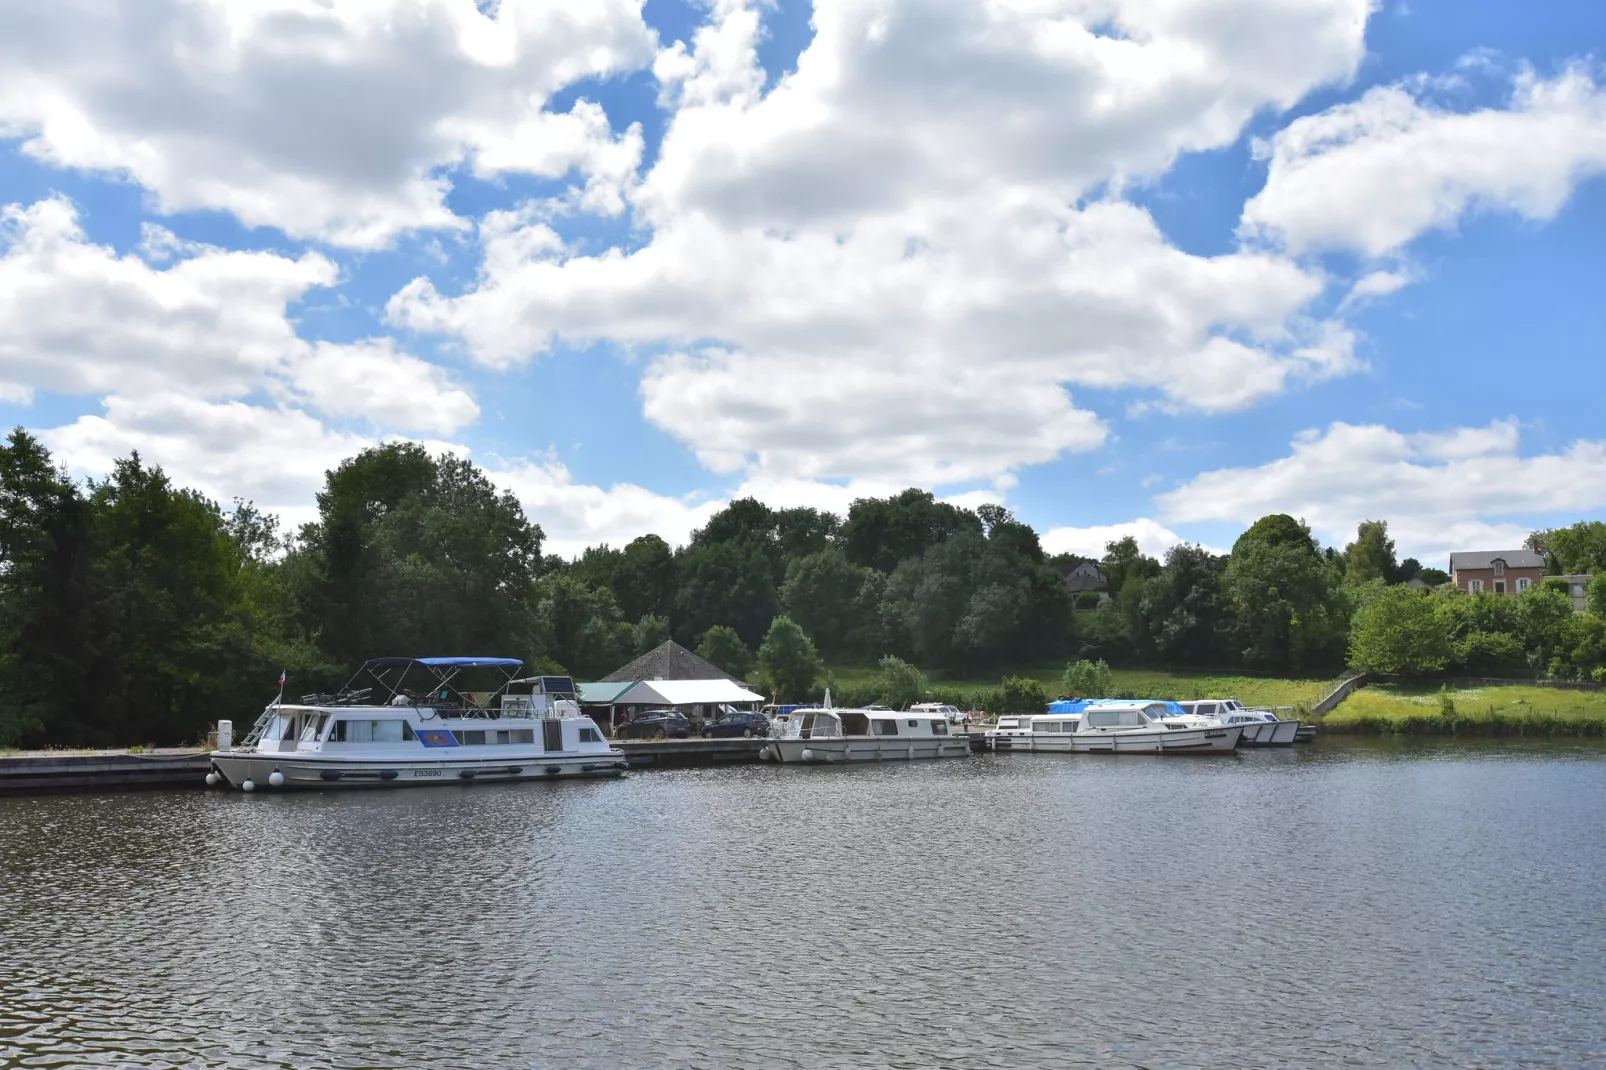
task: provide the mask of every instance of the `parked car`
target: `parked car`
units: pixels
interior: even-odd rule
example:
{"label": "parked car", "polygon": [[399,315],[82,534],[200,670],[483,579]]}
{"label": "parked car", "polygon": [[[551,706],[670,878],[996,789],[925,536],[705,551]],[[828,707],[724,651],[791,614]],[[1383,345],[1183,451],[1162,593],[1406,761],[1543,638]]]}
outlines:
{"label": "parked car", "polygon": [[621,739],[689,738],[690,722],[684,715],[673,709],[647,710],[619,726],[614,737]]}
{"label": "parked car", "polygon": [[770,730],[770,722],[762,714],[745,712],[732,712],[705,726],[701,733],[704,738],[734,737],[759,738],[768,737]]}

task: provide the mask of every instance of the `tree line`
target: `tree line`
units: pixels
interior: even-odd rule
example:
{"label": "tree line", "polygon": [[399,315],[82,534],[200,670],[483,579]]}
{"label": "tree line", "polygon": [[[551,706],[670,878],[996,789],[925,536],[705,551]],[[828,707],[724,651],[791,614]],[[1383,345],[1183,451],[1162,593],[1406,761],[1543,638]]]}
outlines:
{"label": "tree line", "polygon": [[[1181,544],[1157,561],[1128,538],[1110,543],[1099,562],[1110,590],[1071,594],[1063,576],[1085,558],[1046,554],[1035,531],[998,505],[965,510],[919,490],[855,501],[844,517],[811,508],[772,509],[752,498],[731,502],[678,549],[649,534],[620,547],[594,546],[572,561],[543,552],[543,530],[469,461],[404,442],[369,448],[330,471],[316,498],[317,519],[290,533],[245,500],[225,507],[173,482],[137,455],[119,460],[104,480],[74,481],[35,438],[19,428],[0,447],[0,746],[164,743],[198,739],[218,717],[249,718],[286,670],[291,696],[334,688],[369,656],[468,652],[521,656],[532,669],[595,680],[670,637],[785,700],[817,698],[832,665],[891,664],[907,664],[962,678],[1027,664],[1077,661],[1327,673],[1350,660],[1381,666],[1376,649],[1414,651],[1421,608],[1398,593],[1412,577],[1440,585],[1447,578],[1410,560],[1396,562],[1385,522],[1367,522],[1344,549],[1321,547],[1302,523],[1283,514],[1261,518],[1223,555]],[[1560,604],[1535,592],[1508,602],[1411,593],[1446,619],[1444,638],[1389,663],[1399,672],[1491,667],[1589,675],[1604,660],[1577,620],[1541,617]],[[1559,571],[1606,571],[1606,524],[1537,533]]]}

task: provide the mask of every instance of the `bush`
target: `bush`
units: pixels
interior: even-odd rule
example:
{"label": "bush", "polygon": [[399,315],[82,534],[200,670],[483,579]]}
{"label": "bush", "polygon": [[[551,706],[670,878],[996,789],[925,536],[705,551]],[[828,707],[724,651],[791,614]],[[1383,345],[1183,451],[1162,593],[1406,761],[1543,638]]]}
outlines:
{"label": "bush", "polygon": [[1084,698],[1098,698],[1111,697],[1114,689],[1113,675],[1107,662],[1102,659],[1091,661],[1083,659],[1067,665],[1061,679],[1062,693],[1073,697]]}
{"label": "bush", "polygon": [[925,692],[926,675],[918,668],[890,654],[882,658],[879,663],[880,670],[876,684],[877,700],[896,709],[902,710],[919,701]]}
{"label": "bush", "polygon": [[982,708],[992,715],[1042,712],[1048,704],[1048,699],[1040,683],[1034,679],[1011,676],[1005,678],[999,687],[980,694],[977,698]]}

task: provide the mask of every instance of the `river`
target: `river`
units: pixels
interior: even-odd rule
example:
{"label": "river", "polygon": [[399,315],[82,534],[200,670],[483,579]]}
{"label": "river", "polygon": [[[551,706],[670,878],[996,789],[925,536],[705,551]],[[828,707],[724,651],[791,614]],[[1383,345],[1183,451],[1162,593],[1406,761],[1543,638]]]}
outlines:
{"label": "river", "polygon": [[1021,755],[843,769],[755,766],[635,774],[619,781],[290,794],[191,791],[0,799],[0,1067],[791,1067],[1600,1066],[1606,1059],[1606,750],[1598,744],[1331,741],[1222,759]]}

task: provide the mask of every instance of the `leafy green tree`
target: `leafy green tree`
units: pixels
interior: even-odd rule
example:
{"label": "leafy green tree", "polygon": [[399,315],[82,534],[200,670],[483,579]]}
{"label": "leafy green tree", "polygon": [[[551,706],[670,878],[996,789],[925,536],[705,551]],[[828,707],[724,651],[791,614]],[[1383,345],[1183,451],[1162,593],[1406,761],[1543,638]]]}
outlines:
{"label": "leafy green tree", "polygon": [[920,669],[892,655],[881,657],[875,688],[878,701],[899,710],[907,709],[911,705],[921,700],[926,688],[926,676]]}
{"label": "leafy green tree", "polygon": [[1517,598],[1522,639],[1530,668],[1537,672],[1546,672],[1552,660],[1566,644],[1568,627],[1575,613],[1569,596],[1561,591],[1543,587],[1532,587]]}
{"label": "leafy green tree", "polygon": [[648,614],[641,617],[633,630],[633,645],[635,653],[639,656],[659,647],[670,638],[670,627],[667,618]]}
{"label": "leafy green tree", "polygon": [[534,586],[535,600],[532,616],[537,627],[536,646],[549,658],[578,680],[596,680],[625,664],[635,652],[638,629],[622,619],[610,589],[590,586],[570,575],[554,574],[542,577]]}
{"label": "leafy green tree", "polygon": [[753,666],[753,654],[734,629],[721,625],[714,625],[705,632],[696,652],[700,656],[737,679],[745,679]]}
{"label": "leafy green tree", "polygon": [[1586,589],[1586,605],[1588,612],[1602,619],[1606,619],[1606,571],[1593,577]]}
{"label": "leafy green tree", "polygon": [[1553,572],[1565,574],[1598,573],[1606,572],[1606,523],[1599,521],[1582,521],[1567,527],[1536,532],[1530,538],[1530,544],[1536,546],[1545,553]]}
{"label": "leafy green tree", "polygon": [[740,535],[723,541],[695,543],[687,547],[679,557],[677,568],[680,579],[676,633],[688,637],[701,635],[716,624],[725,623],[735,628],[745,642],[753,643],[761,639],[781,607],[766,544],[753,537]]}
{"label": "leafy green tree", "polygon": [[514,496],[499,490],[469,461],[445,453],[433,458],[416,443],[393,443],[363,451],[328,474],[324,490],[318,495],[319,521],[303,529],[298,554],[306,559],[292,565],[299,601],[323,652],[337,663],[352,664],[382,652],[412,654],[463,649],[535,657],[534,581],[540,569],[542,530],[527,519]]}
{"label": "leafy green tree", "polygon": [[1448,583],[1450,578],[1448,573],[1437,568],[1423,567],[1416,572],[1416,577],[1431,586],[1436,587]]}
{"label": "leafy green tree", "polygon": [[859,499],[853,502],[839,535],[847,558],[855,564],[891,574],[903,561],[923,557],[934,545],[963,533],[981,534],[981,523],[974,513],[936,500],[932,492],[911,488],[894,497],[885,499]]}
{"label": "leafy green tree", "polygon": [[1236,542],[1224,576],[1224,590],[1233,615],[1233,636],[1244,663],[1257,667],[1301,671],[1337,664],[1342,658],[1349,625],[1347,609],[1335,565],[1318,552],[1314,542],[1300,524],[1281,514],[1260,520]]}
{"label": "leafy green tree", "polygon": [[1157,560],[1142,553],[1135,538],[1129,535],[1106,543],[1106,552],[1100,563],[1100,568],[1106,576],[1112,598],[1117,598],[1130,580],[1146,579],[1159,573],[1160,565]]}
{"label": "leafy green tree", "polygon": [[816,639],[823,655],[833,658],[855,655],[854,631],[864,609],[860,597],[871,570],[851,564],[840,550],[832,545],[822,550],[791,560],[780,596],[788,615]]}
{"label": "leafy green tree", "polygon": [[1113,673],[1105,660],[1089,661],[1084,659],[1067,664],[1061,679],[1062,693],[1075,698],[1090,698],[1113,697],[1114,687]]}
{"label": "leafy green tree", "polygon": [[758,663],[769,683],[782,701],[796,701],[806,699],[813,693],[816,681],[825,668],[812,641],[801,628],[788,617],[780,616],[774,619],[758,652]]}
{"label": "leafy green tree", "polygon": [[1156,576],[1143,582],[1139,611],[1148,642],[1158,657],[1168,664],[1218,665],[1227,660],[1224,641],[1230,623],[1222,594],[1222,578],[1228,561],[1196,545],[1179,544],[1167,551],[1165,563]]}
{"label": "leafy green tree", "polygon": [[1352,666],[1364,672],[1421,675],[1442,671],[1454,656],[1449,624],[1437,600],[1401,586],[1380,588],[1366,598],[1355,614],[1349,637],[1349,659]]}
{"label": "leafy green tree", "polygon": [[1395,582],[1400,569],[1396,562],[1394,541],[1388,537],[1386,521],[1366,520],[1358,526],[1356,539],[1345,548],[1344,555],[1346,564],[1344,576],[1345,582],[1353,587],[1374,581]]}

